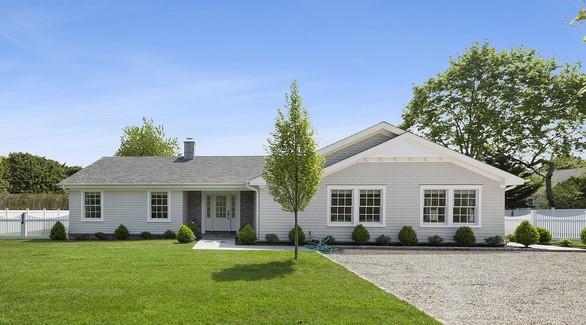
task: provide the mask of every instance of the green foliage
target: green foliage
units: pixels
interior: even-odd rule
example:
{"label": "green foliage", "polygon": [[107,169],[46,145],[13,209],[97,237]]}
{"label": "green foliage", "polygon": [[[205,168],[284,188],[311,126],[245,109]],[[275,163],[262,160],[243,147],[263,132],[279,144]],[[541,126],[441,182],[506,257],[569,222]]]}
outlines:
{"label": "green foliage", "polygon": [[334,244],[336,239],[335,238],[334,236],[328,235],[327,236],[322,239],[322,240],[325,244],[332,245]]}
{"label": "green foliage", "polygon": [[370,235],[368,231],[363,225],[359,224],[354,229],[351,236],[352,240],[357,244],[363,244],[367,243],[370,238]]}
{"label": "green foliage", "polygon": [[541,227],[537,227],[534,229],[538,232],[539,238],[538,243],[540,244],[544,244],[548,243],[552,240],[552,236],[549,230],[546,229]]}
{"label": "green foliage", "polygon": [[8,173],[8,168],[6,160],[6,158],[2,156],[0,156],[0,194],[4,193],[8,193],[9,188]]}
{"label": "green foliage", "polygon": [[453,238],[457,246],[472,246],[476,243],[476,239],[473,230],[469,227],[465,226],[457,229],[456,233],[455,233]]}
{"label": "green foliage", "polygon": [[166,230],[168,231],[165,231],[162,237],[164,239],[175,239],[176,237],[176,236],[175,232],[171,230]]}
{"label": "green foliage", "polygon": [[179,145],[176,138],[166,138],[163,125],[156,126],[152,119],[143,118],[143,126],[129,126],[124,128],[120,146],[115,155],[118,156],[175,156],[179,154]]}
{"label": "green foliage", "polygon": [[190,243],[194,241],[195,240],[195,236],[191,229],[186,225],[181,225],[178,231],[176,236],[176,240],[180,243]]}
{"label": "green foliage", "polygon": [[77,234],[75,235],[74,236],[74,240],[78,241],[89,240],[90,238],[88,234]]}
{"label": "green foliage", "polygon": [[279,242],[279,238],[276,234],[272,233],[268,234],[267,233],[265,237],[267,242],[272,243],[277,243]]}
{"label": "green foliage", "polygon": [[586,245],[586,227],[584,227],[581,232],[580,238],[581,238],[582,243]]}
{"label": "green foliage", "polygon": [[53,226],[50,231],[50,239],[55,240],[65,240],[67,237],[66,230],[63,224],[59,221],[57,221]]}
{"label": "green foliage", "polygon": [[571,177],[564,181],[556,184],[553,188],[553,191],[555,195],[556,203],[556,208],[567,209],[581,209],[586,208],[586,175],[582,175],[578,177]]}
{"label": "green foliage", "polygon": [[[403,115],[403,128],[415,130],[427,138],[478,160],[484,160],[501,155],[541,176],[545,180],[551,180],[551,175],[543,172],[544,167],[550,168],[555,158],[584,152],[586,145],[586,135],[583,131],[586,115],[584,109],[586,105],[586,96],[577,96],[578,91],[586,82],[586,76],[581,70],[579,65],[559,64],[553,59],[542,59],[535,51],[522,48],[499,51],[486,44],[475,44],[461,55],[451,61],[448,69],[419,86],[414,87],[414,94]],[[546,186],[551,207],[556,205],[549,181]]]}
{"label": "green foliage", "polygon": [[33,155],[26,153],[11,153],[3,162],[6,178],[8,180],[10,193],[64,193],[57,184],[68,176],[69,169],[74,167],[68,167],[56,161]]}
{"label": "green foliage", "polygon": [[510,233],[512,234],[507,234],[506,237],[507,242],[515,242],[515,238],[514,233]]}
{"label": "green foliage", "polygon": [[[294,214],[294,226],[298,225],[298,212],[302,212],[315,194],[322,175],[323,158],[318,152],[313,129],[310,122],[307,109],[303,105],[296,82],[291,83],[290,94],[286,95],[285,113],[279,109],[277,116],[274,130],[267,142],[267,154],[265,166],[262,175],[267,184],[270,193],[274,200],[280,204],[283,210]],[[298,255],[296,244],[295,249],[295,259]]]}
{"label": "green foliage", "polygon": [[147,231],[143,231],[145,232],[141,232],[140,237],[144,240],[148,240],[153,239],[153,237],[152,233],[151,233]]}
{"label": "green foliage", "polygon": [[494,235],[496,236],[491,236],[486,238],[485,241],[488,246],[496,247],[505,245],[504,244],[504,242],[503,237],[502,237],[498,235]]}
{"label": "green foliage", "polygon": [[375,243],[380,246],[387,246],[391,244],[391,237],[383,234],[382,234],[375,239]]}
{"label": "green foliage", "polygon": [[439,246],[444,240],[442,237],[436,234],[437,235],[429,236],[428,239],[428,244],[431,246]]}
{"label": "green foliage", "polygon": [[64,210],[68,210],[69,202],[68,194],[64,193],[28,193],[14,194],[2,193],[0,196],[0,209],[23,209],[40,210],[44,209],[51,210],[55,210],[59,209]]}
{"label": "green foliage", "polygon": [[201,238],[201,233],[199,228],[196,224],[190,223],[191,224],[187,224],[187,225],[191,230],[196,238]]}
{"label": "green foliage", "polygon": [[523,220],[517,227],[514,234],[515,242],[525,245],[527,247],[530,245],[535,244],[539,242],[539,233],[527,220]]}
{"label": "green foliage", "polygon": [[115,230],[114,235],[115,239],[120,240],[125,240],[129,239],[129,232],[127,228],[127,227],[122,224],[120,224],[118,228]]}
{"label": "green foliage", "polygon": [[106,234],[105,234],[102,232],[96,232],[94,235],[94,237],[98,240],[106,240],[107,238]]}
{"label": "green foliage", "polygon": [[558,242],[558,244],[559,246],[564,247],[572,247],[573,245],[573,244],[570,240],[566,239],[563,239]]}
{"label": "green foliage", "polygon": [[238,242],[239,244],[244,245],[253,245],[255,244],[257,239],[256,234],[254,229],[251,225],[247,224],[246,223],[239,231],[237,236]]}
{"label": "green foliage", "polygon": [[414,229],[410,226],[403,226],[398,235],[398,238],[401,245],[406,246],[412,246],[417,245],[418,241],[417,235]]}
{"label": "green foliage", "polygon": [[[298,234],[298,242],[301,246],[302,245],[305,243],[305,235],[303,229],[299,226],[297,226]],[[289,231],[288,236],[288,238],[291,243],[295,243],[295,227],[294,227]]]}

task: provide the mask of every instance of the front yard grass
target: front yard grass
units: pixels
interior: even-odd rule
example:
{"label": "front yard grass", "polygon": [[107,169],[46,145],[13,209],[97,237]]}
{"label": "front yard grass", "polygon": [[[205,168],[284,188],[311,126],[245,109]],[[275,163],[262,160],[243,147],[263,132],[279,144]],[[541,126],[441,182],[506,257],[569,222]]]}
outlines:
{"label": "front yard grass", "polygon": [[[569,240],[572,244],[573,245],[569,247],[571,247],[586,248],[586,244],[582,243],[582,241],[578,240]],[[554,240],[550,243],[554,245],[560,246],[560,244],[561,240]]]}
{"label": "front yard grass", "polygon": [[105,242],[89,241],[67,242],[0,240],[0,323],[16,324],[49,323],[221,323],[229,324],[293,323],[353,323],[416,324],[437,323],[434,319],[316,253],[302,252],[298,261],[291,261],[292,253],[287,251],[193,251],[190,245],[180,245],[168,240]]}

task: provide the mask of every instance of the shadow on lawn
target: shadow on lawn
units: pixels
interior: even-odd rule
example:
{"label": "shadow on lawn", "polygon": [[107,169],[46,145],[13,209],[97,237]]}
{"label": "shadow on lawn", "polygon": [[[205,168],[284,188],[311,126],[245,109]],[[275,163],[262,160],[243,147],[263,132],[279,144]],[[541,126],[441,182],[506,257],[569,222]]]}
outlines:
{"label": "shadow on lawn", "polygon": [[212,274],[212,279],[219,282],[230,281],[237,281],[241,280],[248,281],[255,281],[266,280],[274,278],[286,276],[294,271],[293,264],[290,260],[285,262],[273,262],[253,264],[239,264]]}

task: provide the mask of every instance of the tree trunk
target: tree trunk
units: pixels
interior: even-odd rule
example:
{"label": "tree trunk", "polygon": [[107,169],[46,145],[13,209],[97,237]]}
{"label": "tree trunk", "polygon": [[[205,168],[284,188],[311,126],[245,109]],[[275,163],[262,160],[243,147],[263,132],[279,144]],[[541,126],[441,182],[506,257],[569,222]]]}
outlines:
{"label": "tree trunk", "polygon": [[298,259],[298,215],[297,211],[294,211],[294,220],[295,226],[294,224],[295,234],[295,244],[294,255],[294,259]]}
{"label": "tree trunk", "polygon": [[546,195],[548,202],[549,207],[551,208],[555,208],[556,204],[552,186],[552,180],[555,167],[554,163],[550,161],[546,161],[547,167],[547,172],[545,178],[546,191]]}

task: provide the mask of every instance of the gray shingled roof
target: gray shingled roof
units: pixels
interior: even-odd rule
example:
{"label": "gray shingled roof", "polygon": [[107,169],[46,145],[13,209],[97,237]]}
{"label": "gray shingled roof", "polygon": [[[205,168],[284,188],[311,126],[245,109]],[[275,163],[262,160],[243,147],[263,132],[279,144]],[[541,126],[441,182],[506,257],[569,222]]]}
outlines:
{"label": "gray shingled roof", "polygon": [[102,158],[61,182],[61,186],[92,184],[126,184],[130,185],[145,184],[177,184],[181,185],[196,184],[242,184],[261,174],[264,164],[264,157],[260,156],[195,156],[193,160],[184,161],[181,157],[106,157]]}

